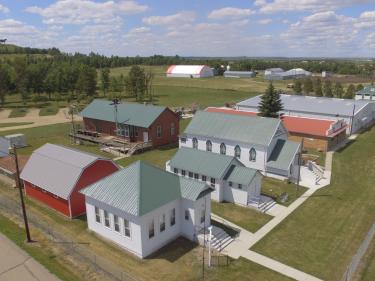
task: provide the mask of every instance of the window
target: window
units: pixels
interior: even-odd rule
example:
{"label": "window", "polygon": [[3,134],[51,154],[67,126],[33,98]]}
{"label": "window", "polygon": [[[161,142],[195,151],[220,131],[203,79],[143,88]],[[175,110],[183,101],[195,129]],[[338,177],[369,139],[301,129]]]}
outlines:
{"label": "window", "polygon": [[194,179],[198,180],[199,178],[199,174],[195,173],[194,175]]}
{"label": "window", "polygon": [[105,225],[106,227],[110,227],[110,223],[109,214],[107,211],[104,211],[104,219]]}
{"label": "window", "polygon": [[192,139],[192,144],[194,149],[198,149],[198,140],[195,138]]}
{"label": "window", "polygon": [[96,222],[101,223],[100,210],[99,208],[95,206],[95,212]]}
{"label": "window", "polygon": [[193,174],[194,173],[190,172],[188,174],[190,178],[193,178]]}
{"label": "window", "polygon": [[174,136],[175,134],[175,125],[176,124],[172,123],[171,124],[170,132],[171,136]]}
{"label": "window", "polygon": [[174,173],[177,174],[178,174],[178,169],[176,168],[174,168]]}
{"label": "window", "polygon": [[255,162],[256,160],[256,150],[253,148],[251,148],[249,154],[249,159],[250,161]]}
{"label": "window", "polygon": [[242,189],[242,184],[238,184],[238,188],[241,189]]}
{"label": "window", "polygon": [[135,132],[135,137],[138,137],[138,127],[135,127],[134,131],[135,130],[135,131],[134,134]]}
{"label": "window", "polygon": [[190,215],[189,214],[189,210],[185,210],[185,220],[189,220]]}
{"label": "window", "polygon": [[210,182],[211,180],[211,186],[214,187],[215,187],[215,178],[211,178]]}
{"label": "window", "polygon": [[225,155],[226,155],[226,147],[224,143],[221,143],[220,148],[220,154]]}
{"label": "window", "polygon": [[181,175],[184,176],[186,175],[186,171],[185,170],[181,170]]}
{"label": "window", "polygon": [[120,232],[120,228],[119,219],[117,215],[114,215],[114,229],[116,232]]}
{"label": "window", "polygon": [[163,232],[165,229],[165,214],[162,214],[161,218],[160,216],[160,222],[159,220],[160,226],[160,232]]}
{"label": "window", "polygon": [[209,140],[207,140],[206,143],[206,151],[211,152],[212,152],[212,142]]}
{"label": "window", "polygon": [[206,182],[207,181],[207,177],[204,175],[202,175],[202,181]]}
{"label": "window", "polygon": [[235,147],[234,153],[236,158],[240,158],[241,156],[241,150],[239,146],[237,144]]}
{"label": "window", "polygon": [[124,128],[124,133],[125,137],[129,137],[129,128],[126,124]]}
{"label": "window", "polygon": [[230,180],[229,182],[229,186],[232,187],[233,184]]}
{"label": "window", "polygon": [[162,134],[162,128],[159,124],[159,126],[157,126],[157,138],[161,138]]}
{"label": "window", "polygon": [[170,224],[171,226],[175,225],[176,213],[175,209],[174,207],[171,211]]}
{"label": "window", "polygon": [[186,138],[180,138],[181,143],[186,143]]}
{"label": "window", "polygon": [[149,225],[149,238],[150,238],[154,237],[155,233],[154,228],[154,220],[152,219]]}
{"label": "window", "polygon": [[202,209],[201,211],[200,222],[203,223],[205,222],[205,209]]}
{"label": "window", "polygon": [[130,224],[128,220],[124,219],[124,234],[126,237],[130,237],[131,236],[130,231]]}

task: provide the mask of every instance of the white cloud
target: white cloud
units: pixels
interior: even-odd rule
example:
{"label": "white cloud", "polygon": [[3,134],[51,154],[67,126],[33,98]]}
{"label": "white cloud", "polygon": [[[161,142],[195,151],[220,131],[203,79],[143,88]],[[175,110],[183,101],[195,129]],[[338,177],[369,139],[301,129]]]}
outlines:
{"label": "white cloud", "polygon": [[367,35],[365,40],[364,42],[364,46],[367,48],[375,49],[375,33],[371,33]]}
{"label": "white cloud", "polygon": [[107,22],[107,23],[120,21],[119,16],[129,14],[134,14],[143,12],[149,8],[145,5],[141,5],[134,1],[119,1],[121,2],[108,1],[100,3],[89,0],[61,0],[45,8],[34,6],[26,8],[27,12],[38,14],[44,18],[43,22],[47,24],[86,24],[90,22],[99,23]]}
{"label": "white cloud", "polygon": [[250,9],[246,9],[231,7],[224,7],[226,8],[217,9],[212,11],[208,14],[208,18],[213,19],[228,19],[228,18],[232,19],[236,19],[240,18],[247,17],[254,13],[255,12]]}
{"label": "white cloud", "polygon": [[93,34],[91,35],[106,33],[108,34],[109,33],[111,34],[120,30],[121,25],[111,25],[103,24],[99,24],[97,25],[87,25],[83,27],[80,31],[81,34]]}
{"label": "white cloud", "polygon": [[256,21],[260,24],[265,25],[272,23],[272,19],[263,19]]}
{"label": "white cloud", "polygon": [[371,28],[375,27],[375,11],[365,11],[367,12],[363,12],[358,19],[356,25],[359,28]]}
{"label": "white cloud", "polygon": [[9,13],[10,12],[9,8],[8,8],[5,6],[1,4],[0,5],[0,12],[5,13]]}
{"label": "white cloud", "polygon": [[28,25],[20,21],[12,19],[6,19],[4,20],[0,20],[0,34],[11,35],[21,35],[37,33],[38,31],[34,26]]}
{"label": "white cloud", "polygon": [[368,3],[373,3],[373,0],[273,0],[272,2],[268,2],[260,0],[255,2],[256,5],[260,7],[260,12],[263,13],[291,12],[302,11],[309,11],[318,12],[330,10],[336,10],[343,7],[347,7],[352,5],[356,5]]}
{"label": "white cloud", "polygon": [[299,21],[290,25],[289,29],[285,32],[281,34],[281,38],[286,41],[289,47],[310,52],[315,55],[325,53],[329,53],[337,55],[344,51],[352,51],[355,47],[355,40],[358,33],[357,29],[354,27],[355,19],[341,15],[339,15],[332,11],[328,11],[326,12],[321,12],[305,17]]}
{"label": "white cloud", "polygon": [[171,25],[177,25],[185,23],[190,23],[195,21],[196,17],[196,16],[195,12],[191,11],[182,11],[175,14],[164,16],[153,16],[145,18],[143,18],[143,22],[146,24],[151,25],[166,25],[164,26]]}

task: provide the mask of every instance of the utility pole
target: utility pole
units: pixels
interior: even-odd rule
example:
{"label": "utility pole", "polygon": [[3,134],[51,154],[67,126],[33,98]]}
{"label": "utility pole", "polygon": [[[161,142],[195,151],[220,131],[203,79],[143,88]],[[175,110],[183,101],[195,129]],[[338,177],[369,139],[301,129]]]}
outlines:
{"label": "utility pole", "polygon": [[74,111],[75,107],[76,106],[72,105],[70,107],[71,121],[72,127],[73,143],[74,145],[76,141],[76,139],[75,134],[76,136],[74,121]]}
{"label": "utility pole", "polygon": [[111,104],[109,104],[114,106],[114,115],[116,130],[116,134],[118,134],[118,129],[119,131],[118,124],[118,104],[120,103],[118,99],[116,98],[114,98]]}
{"label": "utility pole", "polygon": [[205,280],[205,253],[206,237],[206,198],[204,197],[203,196],[204,200],[204,210],[205,214],[204,219],[204,235],[203,252],[202,269],[202,280]]}
{"label": "utility pole", "polygon": [[13,148],[13,155],[15,160],[16,172],[16,185],[19,190],[19,192],[21,204],[23,216],[25,227],[26,234],[28,243],[32,242],[30,234],[27,216],[26,211],[23,194],[20,177],[19,167],[18,160],[16,145],[14,143]]}
{"label": "utility pole", "polygon": [[298,196],[299,187],[300,181],[300,174],[302,162],[302,153],[304,142],[304,138],[302,138],[301,142],[301,146],[300,151],[298,157],[298,174],[296,190],[296,199]]}

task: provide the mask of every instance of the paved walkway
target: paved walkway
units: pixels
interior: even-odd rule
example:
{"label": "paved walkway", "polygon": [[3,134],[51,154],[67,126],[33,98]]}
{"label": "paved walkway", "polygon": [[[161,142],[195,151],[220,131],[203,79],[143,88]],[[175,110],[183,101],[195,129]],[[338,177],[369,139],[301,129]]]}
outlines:
{"label": "paved walkway", "polygon": [[58,281],[60,280],[32,258],[25,252],[17,246],[10,240],[2,234],[0,234],[0,281]]}
{"label": "paved walkway", "polygon": [[[0,132],[2,131],[15,130],[29,128],[42,126],[47,125],[57,124],[69,122],[71,121],[70,117],[68,114],[68,109],[63,107],[56,115],[46,116],[39,116],[39,109],[31,109],[28,115],[23,117],[5,118],[0,118],[0,123],[9,123],[28,122],[32,122],[32,124],[17,126],[0,128]],[[82,121],[82,117],[76,115],[74,118],[75,121]]]}

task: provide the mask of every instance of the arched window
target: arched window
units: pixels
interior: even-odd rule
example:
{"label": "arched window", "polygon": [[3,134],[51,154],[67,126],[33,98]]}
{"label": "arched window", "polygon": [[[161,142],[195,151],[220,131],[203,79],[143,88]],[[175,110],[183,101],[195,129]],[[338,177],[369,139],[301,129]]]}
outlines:
{"label": "arched window", "polygon": [[249,159],[250,161],[255,162],[256,160],[256,150],[253,148],[251,148],[249,154]]}
{"label": "arched window", "polygon": [[212,142],[209,140],[207,140],[206,143],[206,151],[211,152],[212,152]]}
{"label": "arched window", "polygon": [[225,155],[226,153],[226,147],[224,143],[221,143],[220,148],[220,154]]}
{"label": "arched window", "polygon": [[236,158],[240,158],[241,156],[241,150],[239,146],[237,145],[236,144],[234,151],[235,156]]}
{"label": "arched window", "polygon": [[194,137],[192,141],[193,147],[194,149],[198,149],[198,140],[195,138]]}

